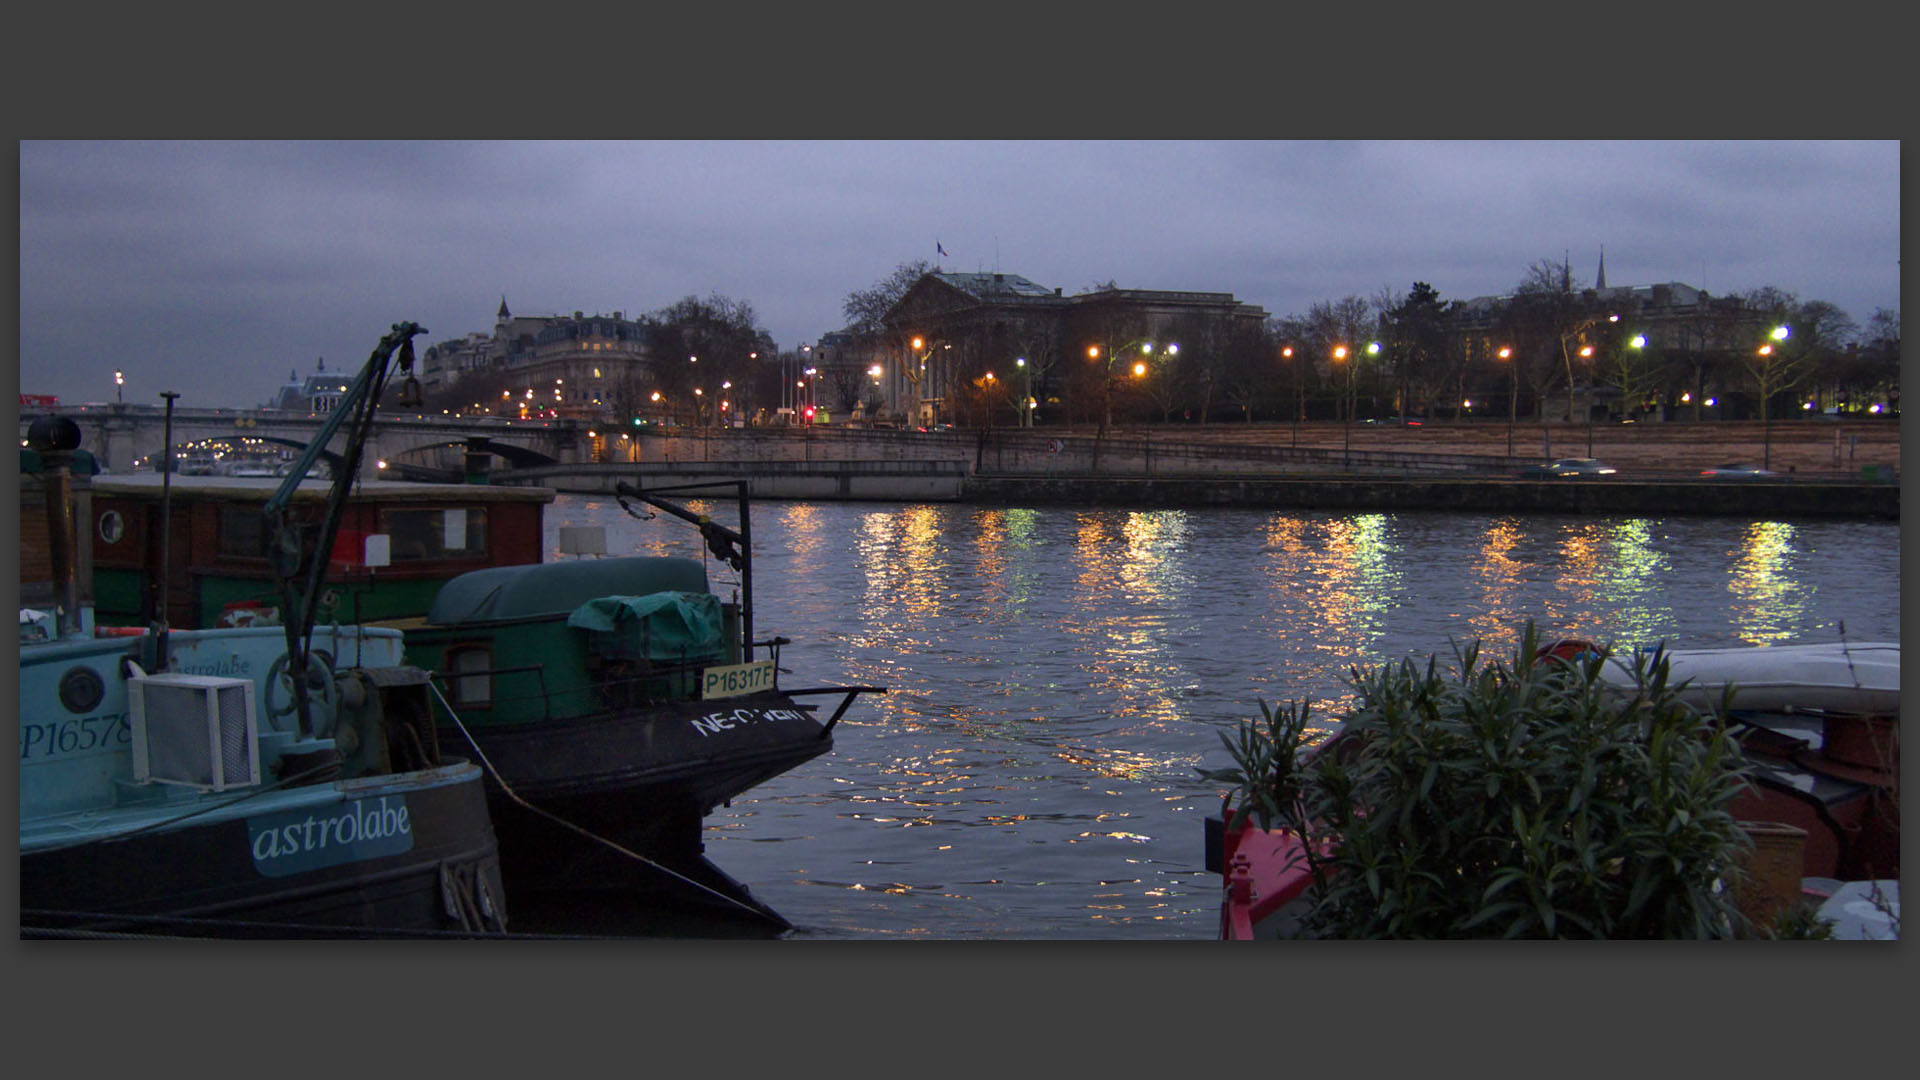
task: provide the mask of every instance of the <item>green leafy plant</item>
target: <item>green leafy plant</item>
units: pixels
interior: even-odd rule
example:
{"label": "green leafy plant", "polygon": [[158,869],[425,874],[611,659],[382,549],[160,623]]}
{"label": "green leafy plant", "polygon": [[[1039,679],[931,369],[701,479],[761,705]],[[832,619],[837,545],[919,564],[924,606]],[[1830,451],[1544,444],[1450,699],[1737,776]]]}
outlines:
{"label": "green leafy plant", "polygon": [[1791,908],[1781,916],[1771,931],[1770,936],[1782,940],[1830,940],[1834,938],[1834,922],[1819,918],[1816,903],[1803,901]]}
{"label": "green leafy plant", "polygon": [[[1456,648],[1453,667],[1405,660],[1349,675],[1359,700],[1345,720],[1336,751],[1314,754],[1308,762],[1276,743],[1298,732],[1271,711],[1228,745],[1240,767],[1216,775],[1240,774],[1243,805],[1310,836],[1316,882],[1300,927],[1304,936],[1343,938],[1715,938],[1750,932],[1733,896],[1749,841],[1726,807],[1747,782],[1740,747],[1713,718],[1677,701],[1662,652],[1632,655],[1633,687],[1613,689],[1599,680],[1606,649],[1569,661],[1540,655],[1538,631],[1529,623],[1511,660],[1482,660],[1479,642]],[[1276,779],[1251,770],[1267,759],[1283,766]]]}
{"label": "green leafy plant", "polygon": [[1221,737],[1235,763],[1230,769],[1198,770],[1205,779],[1233,784],[1241,799],[1236,813],[1251,817],[1263,830],[1280,826],[1300,828],[1300,808],[1307,746],[1310,738],[1309,707],[1305,701],[1276,709],[1261,700],[1262,720],[1237,727],[1231,738],[1224,731]]}

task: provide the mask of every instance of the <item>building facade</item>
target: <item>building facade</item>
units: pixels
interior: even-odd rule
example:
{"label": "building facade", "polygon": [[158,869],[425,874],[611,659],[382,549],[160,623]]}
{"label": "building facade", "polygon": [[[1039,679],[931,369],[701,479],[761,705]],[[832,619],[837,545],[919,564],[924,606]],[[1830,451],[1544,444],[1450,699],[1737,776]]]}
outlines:
{"label": "building facade", "polygon": [[264,408],[309,414],[323,414],[332,412],[355,377],[347,372],[328,372],[325,367],[324,358],[320,358],[313,373],[302,377],[297,371],[290,371],[288,380],[264,406]]}
{"label": "building facade", "polygon": [[[516,417],[569,416],[589,419],[631,411],[637,404],[624,399],[652,364],[644,325],[617,310],[608,316],[575,311],[569,316],[514,316],[503,296],[492,333],[473,333],[433,344],[421,356],[421,389],[433,400],[458,402],[461,410]],[[459,387],[473,387],[472,400],[462,402]]]}
{"label": "building facade", "polygon": [[872,382],[879,412],[912,424],[1033,425],[1111,409],[1115,384],[1132,378],[1139,384],[1180,371],[1204,371],[1240,336],[1265,326],[1267,312],[1228,293],[1102,288],[1071,296],[1010,273],[954,273],[935,271],[915,282],[883,319],[884,333],[872,343],[861,374]]}

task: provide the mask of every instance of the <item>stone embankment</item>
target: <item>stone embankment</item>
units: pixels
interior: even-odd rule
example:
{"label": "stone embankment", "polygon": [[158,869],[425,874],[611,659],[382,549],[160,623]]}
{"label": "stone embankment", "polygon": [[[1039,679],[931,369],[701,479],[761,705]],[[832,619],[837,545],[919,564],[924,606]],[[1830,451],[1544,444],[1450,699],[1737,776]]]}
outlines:
{"label": "stone embankment", "polygon": [[[1183,424],[1123,428],[1101,435],[1091,429],[1011,429],[919,431],[843,429],[713,429],[633,442],[627,458],[583,466],[502,471],[500,481],[542,483],[568,491],[605,492],[620,478],[656,484],[725,477],[747,477],[757,498],[842,499],[1153,505],[1223,505],[1538,512],[1828,515],[1898,518],[1899,429],[1896,421],[1840,423],[1572,425],[1438,424],[1429,425]],[[1548,457],[1597,457],[1619,468],[1616,475],[1594,480],[1526,480],[1519,471]],[[1764,462],[1782,475],[1772,480],[1711,480],[1700,471],[1723,462]]]}

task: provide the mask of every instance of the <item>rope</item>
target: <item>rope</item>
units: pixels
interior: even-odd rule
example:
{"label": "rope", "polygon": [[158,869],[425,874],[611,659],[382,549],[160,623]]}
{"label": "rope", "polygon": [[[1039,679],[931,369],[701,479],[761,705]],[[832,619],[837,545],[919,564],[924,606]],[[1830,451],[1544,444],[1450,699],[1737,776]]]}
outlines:
{"label": "rope", "polygon": [[762,919],[773,921],[766,912],[659,863],[528,802],[518,794],[491,763],[478,743],[435,682],[429,682],[430,689],[473,750],[482,765],[509,798],[523,808],[589,840],[600,844]]}

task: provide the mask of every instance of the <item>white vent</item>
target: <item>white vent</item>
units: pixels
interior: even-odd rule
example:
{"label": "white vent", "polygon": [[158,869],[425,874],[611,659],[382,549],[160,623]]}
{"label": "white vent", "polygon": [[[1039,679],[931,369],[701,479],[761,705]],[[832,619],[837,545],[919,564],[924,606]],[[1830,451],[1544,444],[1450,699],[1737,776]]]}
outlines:
{"label": "white vent", "polygon": [[604,526],[559,526],[559,539],[562,554],[593,555],[605,555],[607,550]]}
{"label": "white vent", "polygon": [[171,783],[218,791],[260,784],[261,776],[254,682],[244,679],[165,673],[129,677],[134,773],[135,781]]}

